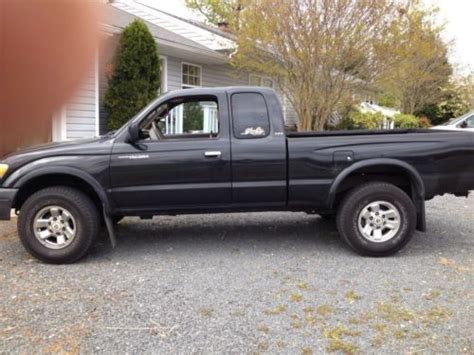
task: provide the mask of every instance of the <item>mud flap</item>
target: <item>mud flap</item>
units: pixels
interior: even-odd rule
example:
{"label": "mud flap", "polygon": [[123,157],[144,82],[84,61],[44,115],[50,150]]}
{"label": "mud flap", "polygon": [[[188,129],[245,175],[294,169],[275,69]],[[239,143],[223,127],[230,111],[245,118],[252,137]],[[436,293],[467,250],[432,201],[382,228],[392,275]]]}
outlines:
{"label": "mud flap", "polygon": [[426,223],[425,206],[425,202],[423,201],[418,201],[417,205],[417,223],[416,228],[417,230],[422,232],[426,232],[427,228]]}
{"label": "mud flap", "polygon": [[103,205],[103,213],[104,219],[109,236],[111,242],[112,248],[115,248],[116,246],[116,239],[114,231],[114,226],[113,222],[111,218],[106,211],[106,207],[107,206]]}

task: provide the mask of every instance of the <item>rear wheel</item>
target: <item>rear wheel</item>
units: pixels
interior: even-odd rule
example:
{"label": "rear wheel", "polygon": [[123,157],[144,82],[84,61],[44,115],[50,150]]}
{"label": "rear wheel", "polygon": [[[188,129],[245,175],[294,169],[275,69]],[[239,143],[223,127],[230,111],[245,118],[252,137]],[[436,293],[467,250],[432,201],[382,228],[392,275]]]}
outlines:
{"label": "rear wheel", "polygon": [[29,253],[44,262],[58,264],[75,262],[86,254],[98,234],[100,226],[99,212],[90,198],[79,191],[68,187],[50,187],[33,194],[23,205],[18,220],[18,229],[21,242]]}
{"label": "rear wheel", "polygon": [[346,195],[339,208],[337,219],[337,228],[342,237],[351,248],[361,255],[376,256],[387,256],[395,253],[404,247],[413,236],[416,224],[416,210],[409,196],[402,190],[391,184],[379,182],[381,183],[369,183],[353,189]]}

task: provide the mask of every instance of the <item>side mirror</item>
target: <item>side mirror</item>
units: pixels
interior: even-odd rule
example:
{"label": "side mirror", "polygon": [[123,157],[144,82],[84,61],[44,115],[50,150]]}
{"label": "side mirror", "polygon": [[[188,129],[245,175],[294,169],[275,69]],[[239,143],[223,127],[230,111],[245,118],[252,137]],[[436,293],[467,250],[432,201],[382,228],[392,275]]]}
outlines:
{"label": "side mirror", "polygon": [[468,125],[467,121],[463,121],[460,125],[460,128],[467,128],[468,126]]}
{"label": "side mirror", "polygon": [[134,123],[129,127],[128,132],[129,135],[128,140],[131,143],[135,143],[139,141],[140,139],[140,131],[138,123]]}

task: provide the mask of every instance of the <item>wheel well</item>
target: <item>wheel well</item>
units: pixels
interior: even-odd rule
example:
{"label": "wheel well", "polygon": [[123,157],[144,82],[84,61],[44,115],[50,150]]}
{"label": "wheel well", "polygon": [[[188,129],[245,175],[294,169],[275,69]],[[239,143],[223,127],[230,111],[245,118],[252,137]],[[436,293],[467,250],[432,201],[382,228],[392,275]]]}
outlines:
{"label": "wheel well", "polygon": [[388,165],[378,165],[376,166],[371,166],[358,169],[351,173],[341,182],[337,188],[334,201],[334,207],[337,207],[346,193],[353,188],[367,182],[384,182],[392,184],[403,190],[414,201],[414,189],[412,177],[409,172],[400,167]]}
{"label": "wheel well", "polygon": [[78,177],[66,174],[47,174],[32,179],[22,186],[21,187],[16,198],[13,206],[16,210],[20,210],[25,201],[34,193],[48,187],[57,186],[65,186],[77,189],[78,190],[90,197],[93,202],[97,207],[100,212],[102,209],[102,202],[93,187],[89,183]]}

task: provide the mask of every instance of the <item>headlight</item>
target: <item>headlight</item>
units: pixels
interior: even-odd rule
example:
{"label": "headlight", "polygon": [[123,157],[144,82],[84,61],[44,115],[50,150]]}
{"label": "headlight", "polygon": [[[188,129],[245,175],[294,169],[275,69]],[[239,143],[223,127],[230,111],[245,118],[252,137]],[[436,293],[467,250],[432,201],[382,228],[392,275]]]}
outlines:
{"label": "headlight", "polygon": [[4,177],[9,167],[7,164],[0,164],[0,179]]}

